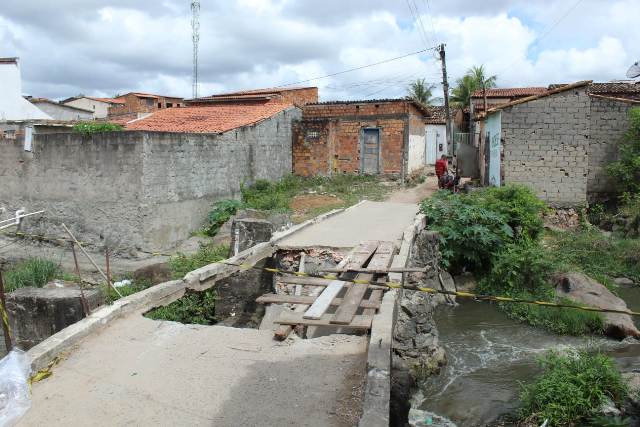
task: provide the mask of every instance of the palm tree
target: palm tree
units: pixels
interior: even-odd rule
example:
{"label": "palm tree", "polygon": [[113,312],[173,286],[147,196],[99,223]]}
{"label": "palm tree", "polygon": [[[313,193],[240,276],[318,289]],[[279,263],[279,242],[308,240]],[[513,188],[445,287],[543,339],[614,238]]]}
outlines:
{"label": "palm tree", "polygon": [[407,99],[411,99],[424,105],[430,105],[433,101],[433,92],[435,85],[426,83],[425,79],[418,79],[409,85]]}
{"label": "palm tree", "polygon": [[476,90],[496,87],[497,75],[486,76],[484,66],[480,65],[481,66],[473,66],[466,72],[464,76],[456,81],[456,86],[452,89],[451,98],[452,103],[458,107],[463,108],[469,104],[471,97]]}

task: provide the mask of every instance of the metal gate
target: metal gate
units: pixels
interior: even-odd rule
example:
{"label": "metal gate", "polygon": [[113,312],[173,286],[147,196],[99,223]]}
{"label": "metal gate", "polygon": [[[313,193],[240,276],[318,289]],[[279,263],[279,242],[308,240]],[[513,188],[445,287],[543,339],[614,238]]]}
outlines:
{"label": "metal gate", "polygon": [[501,186],[501,110],[494,113],[487,116],[485,124],[486,134],[485,144],[489,145],[489,162],[488,170],[489,184],[493,186]]}
{"label": "metal gate", "polygon": [[437,155],[438,133],[436,129],[432,127],[427,127],[425,135],[426,140],[425,149],[425,160],[427,165],[434,165],[437,159]]}
{"label": "metal gate", "polygon": [[380,130],[376,128],[366,128],[362,130],[361,147],[361,173],[366,174],[376,174],[380,173]]}

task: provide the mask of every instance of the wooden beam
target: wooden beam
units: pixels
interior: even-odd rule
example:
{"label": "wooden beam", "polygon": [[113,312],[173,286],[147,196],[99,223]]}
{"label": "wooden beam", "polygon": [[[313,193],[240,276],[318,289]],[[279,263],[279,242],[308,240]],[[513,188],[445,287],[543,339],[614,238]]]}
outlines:
{"label": "wooden beam", "polygon": [[[367,302],[372,303],[377,303],[379,309],[383,295],[383,291],[381,290],[373,290]],[[363,315],[370,316],[376,315],[375,314],[377,309],[373,308],[365,308],[363,311]],[[366,301],[362,301],[363,304]]]}
{"label": "wooden beam", "polygon": [[[360,304],[369,286],[365,284],[356,284],[353,286],[349,287],[344,297],[343,303],[338,308],[335,313],[331,323],[343,325],[346,324],[350,324],[354,318]],[[356,279],[361,280],[372,280],[374,274],[361,274],[356,275]]]}
{"label": "wooden beam", "polygon": [[[276,279],[282,283],[291,284],[298,284],[321,287],[325,287],[329,285],[334,280],[310,277],[284,276]],[[368,285],[373,289],[386,289],[389,287],[382,285]],[[347,287],[354,284],[347,281],[344,286]],[[381,283],[385,283],[386,279],[381,281]]]}
{"label": "wooden beam", "polygon": [[[257,298],[255,302],[262,304],[296,304],[311,305],[317,297],[309,296],[300,295],[302,296],[279,294],[266,294]],[[361,301],[360,307],[365,308],[378,309],[380,306],[380,301],[373,299]],[[331,302],[331,306],[338,306],[343,303],[343,298],[335,298]],[[383,293],[379,290],[375,290],[374,292]]]}
{"label": "wooden beam", "polygon": [[388,270],[392,259],[395,248],[393,243],[384,241],[380,243],[376,251],[371,260],[367,266],[367,269],[376,270]]}
{"label": "wooden beam", "polygon": [[338,267],[341,267],[345,270],[349,270],[355,268],[361,268],[376,250],[380,242],[378,241],[365,241],[359,245],[354,249],[349,261],[343,267],[339,265]]}
{"label": "wooden beam", "polygon": [[330,326],[355,329],[370,329],[373,316],[357,315],[349,325],[337,325],[330,322],[333,316],[330,314],[326,314],[318,319],[307,319],[302,316],[302,314],[289,311],[283,311],[275,321],[275,323],[286,325],[299,325],[297,324],[308,326]]}
{"label": "wooden beam", "polygon": [[342,289],[345,283],[337,280],[330,283],[316,299],[309,309],[304,313],[303,318],[308,319],[320,319],[328,309],[334,299]]}

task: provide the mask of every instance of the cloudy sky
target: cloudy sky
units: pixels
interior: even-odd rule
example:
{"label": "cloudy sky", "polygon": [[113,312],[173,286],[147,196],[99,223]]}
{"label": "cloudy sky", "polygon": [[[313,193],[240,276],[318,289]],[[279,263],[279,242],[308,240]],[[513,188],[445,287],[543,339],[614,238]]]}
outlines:
{"label": "cloudy sky", "polygon": [[[200,95],[233,90],[282,85],[370,64],[446,42],[448,74],[452,82],[472,65],[484,64],[490,74],[497,74],[499,86],[545,85],[587,79],[602,81],[625,78],[626,69],[640,57],[640,0],[218,0],[201,0]],[[134,90],[191,97],[192,54],[189,0],[0,0],[0,56],[20,56],[24,94],[58,99],[78,94],[109,96]],[[441,87],[440,62],[429,52],[309,83],[320,87],[321,99],[367,99],[404,96],[408,82],[420,77]]]}

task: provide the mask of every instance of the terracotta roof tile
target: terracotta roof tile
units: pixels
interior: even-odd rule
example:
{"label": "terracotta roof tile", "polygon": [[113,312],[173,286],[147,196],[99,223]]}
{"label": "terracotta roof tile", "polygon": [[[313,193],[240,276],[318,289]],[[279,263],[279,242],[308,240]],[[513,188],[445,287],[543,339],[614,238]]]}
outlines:
{"label": "terracotta roof tile", "polygon": [[588,93],[592,94],[609,96],[634,100],[640,100],[640,83],[636,82],[624,83],[626,82],[615,82],[611,83],[594,83],[590,85]]}
{"label": "terracotta roof tile", "polygon": [[[526,96],[539,95],[545,93],[548,89],[544,87],[520,87],[518,88],[492,88],[486,90],[486,95],[489,99],[493,97],[500,98],[522,97]],[[472,97],[477,98],[483,98],[483,90],[477,90],[473,93]]]}
{"label": "terracotta roof tile", "polygon": [[165,132],[204,133],[219,133],[258,122],[268,118],[292,106],[292,104],[276,100],[270,100],[265,102],[245,102],[214,104],[203,106],[199,106],[175,108],[169,108],[157,111],[146,117],[126,124],[126,129],[131,130],[141,130]]}
{"label": "terracotta roof tile", "polygon": [[122,100],[112,98],[108,98],[90,97],[86,96],[85,98],[97,101],[114,104],[123,104],[126,103]]}

